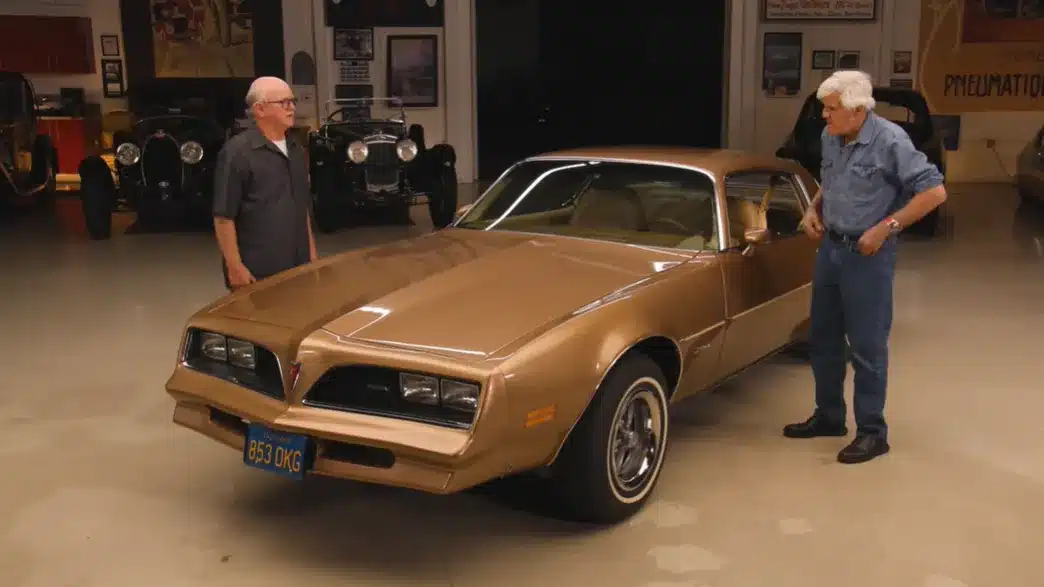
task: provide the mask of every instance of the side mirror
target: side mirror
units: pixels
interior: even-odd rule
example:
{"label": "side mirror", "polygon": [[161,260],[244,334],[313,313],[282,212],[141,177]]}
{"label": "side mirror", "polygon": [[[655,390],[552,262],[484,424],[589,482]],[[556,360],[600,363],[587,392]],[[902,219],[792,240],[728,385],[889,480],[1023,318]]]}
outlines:
{"label": "side mirror", "polygon": [[767,228],[756,228],[754,229],[749,229],[744,232],[744,240],[746,245],[742,252],[743,257],[749,257],[753,255],[756,246],[768,242],[770,234]]}
{"label": "side mirror", "polygon": [[467,204],[458,208],[455,214],[454,220],[457,220],[464,216],[469,211],[473,204]]}

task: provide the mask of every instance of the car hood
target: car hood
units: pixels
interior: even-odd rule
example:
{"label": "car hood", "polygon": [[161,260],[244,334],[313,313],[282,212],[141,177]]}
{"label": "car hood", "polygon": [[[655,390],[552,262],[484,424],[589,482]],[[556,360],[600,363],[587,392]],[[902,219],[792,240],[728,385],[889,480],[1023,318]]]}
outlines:
{"label": "car hood", "polygon": [[322,328],[344,338],[465,358],[483,359],[506,345],[624,287],[630,286],[671,265],[686,261],[691,255],[631,246],[563,237],[491,232],[451,228],[417,238],[345,253],[265,280],[210,307],[209,312],[224,317],[260,322],[290,329],[301,337]]}

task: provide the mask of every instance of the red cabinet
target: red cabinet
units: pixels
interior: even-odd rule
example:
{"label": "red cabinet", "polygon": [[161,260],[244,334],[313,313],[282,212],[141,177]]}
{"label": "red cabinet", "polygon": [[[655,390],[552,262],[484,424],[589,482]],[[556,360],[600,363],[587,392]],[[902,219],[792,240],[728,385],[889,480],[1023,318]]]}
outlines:
{"label": "red cabinet", "polygon": [[85,120],[81,118],[63,117],[42,117],[38,119],[37,133],[48,135],[57,151],[58,167],[57,173],[68,174],[76,174],[80,163],[86,156],[88,142],[85,127]]}
{"label": "red cabinet", "polygon": [[1,15],[0,20],[0,69],[29,74],[89,74],[96,73],[93,38],[90,18],[83,17],[62,17],[11,15]]}

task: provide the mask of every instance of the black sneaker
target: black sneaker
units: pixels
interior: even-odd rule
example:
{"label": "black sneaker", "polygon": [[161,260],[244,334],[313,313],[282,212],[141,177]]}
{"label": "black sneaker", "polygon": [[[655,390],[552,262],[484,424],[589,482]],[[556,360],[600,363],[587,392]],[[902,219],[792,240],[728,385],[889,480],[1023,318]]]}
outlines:
{"label": "black sneaker", "polygon": [[890,451],[890,447],[886,440],[877,435],[876,434],[858,434],[855,440],[838,453],[837,459],[840,463],[847,464],[856,464],[869,461]]}
{"label": "black sneaker", "polygon": [[783,436],[790,438],[840,437],[848,434],[847,427],[844,422],[832,422],[815,413],[814,415],[805,421],[800,423],[789,424],[783,428]]}

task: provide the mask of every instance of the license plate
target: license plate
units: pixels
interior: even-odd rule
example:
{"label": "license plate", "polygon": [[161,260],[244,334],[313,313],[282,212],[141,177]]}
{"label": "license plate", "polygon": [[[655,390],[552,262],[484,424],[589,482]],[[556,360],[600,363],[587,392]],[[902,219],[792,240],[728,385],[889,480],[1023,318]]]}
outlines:
{"label": "license plate", "polygon": [[305,436],[272,430],[261,425],[252,423],[248,427],[244,449],[244,462],[249,466],[296,479],[303,479],[307,468],[309,438]]}

